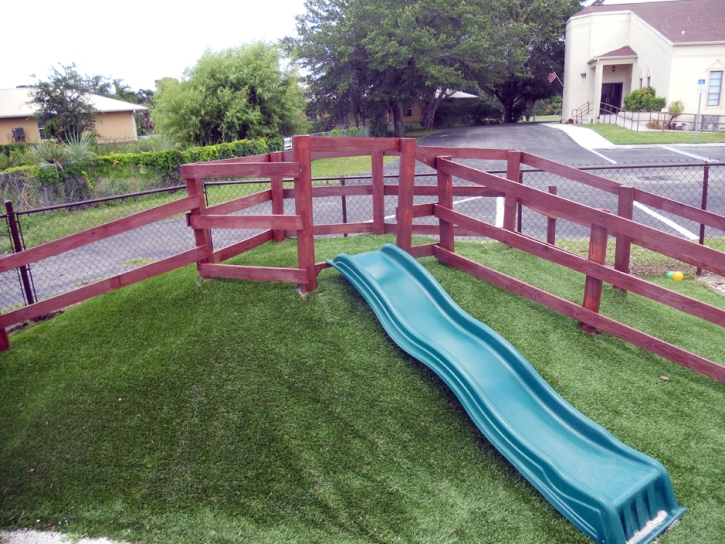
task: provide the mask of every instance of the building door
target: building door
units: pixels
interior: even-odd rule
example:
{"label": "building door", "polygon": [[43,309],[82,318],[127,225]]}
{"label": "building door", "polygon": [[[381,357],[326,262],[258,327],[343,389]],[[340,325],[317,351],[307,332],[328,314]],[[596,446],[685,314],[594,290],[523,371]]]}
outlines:
{"label": "building door", "polygon": [[612,106],[618,109],[622,108],[622,101],[623,83],[604,83],[602,86],[601,95],[600,114],[614,113],[618,110],[613,110],[613,108],[606,106]]}

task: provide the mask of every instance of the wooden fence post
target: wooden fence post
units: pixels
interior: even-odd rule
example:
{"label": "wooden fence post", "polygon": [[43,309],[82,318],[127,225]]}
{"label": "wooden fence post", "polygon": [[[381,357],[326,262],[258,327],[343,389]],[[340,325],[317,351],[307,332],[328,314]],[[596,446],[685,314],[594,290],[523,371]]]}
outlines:
{"label": "wooden fence post", "polygon": [[[187,216],[187,223],[191,227],[189,216],[205,215],[206,206],[203,188],[203,180],[200,178],[190,178],[186,180],[187,192],[189,196],[198,196],[199,206],[190,210]],[[213,243],[210,229],[199,229],[193,228],[196,247],[203,246],[207,254],[205,258],[197,262],[197,266],[200,276],[204,276],[201,269],[201,264],[213,262]]]}
{"label": "wooden fence post", "polygon": [[[438,204],[443,207],[450,209],[454,208],[453,206],[452,176],[437,169],[438,197]],[[444,249],[454,252],[454,225],[447,221],[439,220],[440,236],[440,246]],[[437,160],[451,160],[451,157],[438,157]]]}
{"label": "wooden fence post", "polygon": [[[283,183],[283,177],[271,177],[272,211],[273,214],[278,215],[283,215],[285,211],[284,208]],[[275,229],[273,231],[273,238],[274,242],[283,242],[285,239],[285,230]],[[270,162],[282,162],[283,158],[283,152],[272,152],[270,155]]]}
{"label": "wooden fence post", "polygon": [[[607,233],[607,229],[598,225],[592,225],[591,229],[588,259],[598,264],[604,264],[606,259],[606,253],[608,237]],[[587,309],[598,313],[600,307],[603,282],[599,279],[587,275],[585,283],[584,298],[582,306]],[[580,321],[579,325],[580,329],[589,333],[597,333],[597,328]]]}
{"label": "wooden fence post", "polygon": [[372,154],[372,193],[373,215],[373,233],[377,235],[385,233],[385,219],[384,176],[384,163],[383,159],[384,155],[382,151],[374,151]]}
{"label": "wooden fence post", "polygon": [[302,229],[297,234],[298,260],[298,267],[307,271],[307,284],[300,284],[300,292],[305,293],[315,290],[316,284],[315,250],[314,246],[312,192],[311,155],[311,141],[309,136],[293,136],[293,150],[294,162],[299,163],[301,172],[299,177],[294,179],[295,193],[295,202],[296,214],[302,217]]}
{"label": "wooden fence post", "polygon": [[10,348],[10,344],[8,335],[5,328],[1,328],[3,329],[0,329],[0,351],[4,351]]}
{"label": "wooden fence post", "polygon": [[396,243],[401,249],[410,252],[412,245],[413,199],[414,195],[415,169],[415,156],[416,140],[411,138],[400,138],[400,162],[399,187],[397,217],[397,230]]}
{"label": "wooden fence post", "polygon": [[[616,233],[615,260],[615,270],[629,274],[630,272],[631,238],[621,233]],[[630,186],[621,186],[619,189],[618,206],[618,216],[631,220],[633,217],[633,211],[635,188]],[[614,285],[614,287],[626,293],[626,290]]]}
{"label": "wooden fence post", "polygon": [[[551,245],[556,245],[556,225],[557,219],[552,217],[547,217],[547,243]],[[548,186],[548,191],[550,194],[557,195],[557,186]]]}
{"label": "wooden fence post", "polygon": [[[516,219],[517,199],[513,193],[507,192],[505,196],[504,205],[503,228],[514,232],[516,224]],[[507,152],[507,171],[506,178],[512,181],[520,182],[520,172],[521,152],[516,150]]]}

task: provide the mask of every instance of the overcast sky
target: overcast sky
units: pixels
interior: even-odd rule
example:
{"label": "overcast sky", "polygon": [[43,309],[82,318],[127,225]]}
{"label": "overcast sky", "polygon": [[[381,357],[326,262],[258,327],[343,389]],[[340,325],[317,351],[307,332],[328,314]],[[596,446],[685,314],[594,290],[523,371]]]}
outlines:
{"label": "overcast sky", "polygon": [[[184,69],[194,65],[207,47],[215,51],[258,40],[274,41],[287,35],[295,35],[295,15],[304,13],[304,0],[211,0],[189,3],[152,0],[127,0],[112,3],[84,0],[36,0],[29,2],[6,0],[1,8],[3,53],[0,57],[0,89],[35,83],[32,74],[46,80],[53,65],[75,63],[81,73],[121,79],[134,90],[154,89],[156,80],[165,77],[181,77]],[[642,0],[607,0],[607,3],[633,2]]]}
{"label": "overcast sky", "polygon": [[180,77],[186,68],[194,65],[207,47],[215,51],[257,40],[275,41],[287,35],[295,35],[294,16],[304,12],[304,0],[210,0],[190,3],[150,0],[125,0],[121,2],[103,2],[83,0],[38,0],[27,2],[6,0],[1,8],[3,53],[0,57],[0,88],[11,88],[34,83],[31,73],[45,80],[54,65],[75,63],[81,73],[90,75],[99,74],[109,78],[120,78],[134,89],[155,89],[155,80],[165,77]]}

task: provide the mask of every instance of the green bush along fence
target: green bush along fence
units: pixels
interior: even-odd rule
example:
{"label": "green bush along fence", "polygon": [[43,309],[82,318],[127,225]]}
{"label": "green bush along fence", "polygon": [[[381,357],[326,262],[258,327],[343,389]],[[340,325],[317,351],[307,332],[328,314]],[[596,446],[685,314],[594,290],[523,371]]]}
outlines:
{"label": "green bush along fence", "polygon": [[0,173],[0,188],[3,200],[10,200],[14,203],[16,211],[21,211],[110,196],[173,186],[183,183],[178,172],[182,164],[256,155],[282,150],[283,144],[280,138],[267,139],[243,140],[211,146],[193,148],[183,151],[174,149],[155,152],[112,154],[96,157],[86,161],[71,163],[65,165],[23,166],[10,168]]}

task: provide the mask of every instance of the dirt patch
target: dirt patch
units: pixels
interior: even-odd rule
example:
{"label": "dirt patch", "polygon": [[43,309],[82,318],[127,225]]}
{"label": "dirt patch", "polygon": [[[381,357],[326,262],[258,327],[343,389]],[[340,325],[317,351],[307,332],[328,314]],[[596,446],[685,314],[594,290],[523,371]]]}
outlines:
{"label": "dirt patch", "polygon": [[7,544],[123,544],[121,543],[104,537],[96,538],[83,537],[79,538],[74,538],[62,533],[51,531],[39,531],[31,529],[26,530],[4,531],[0,532],[0,543]]}
{"label": "dirt patch", "polygon": [[702,275],[696,278],[698,282],[700,282],[712,288],[718,292],[725,297],[725,277],[721,276],[705,271],[703,271]]}

